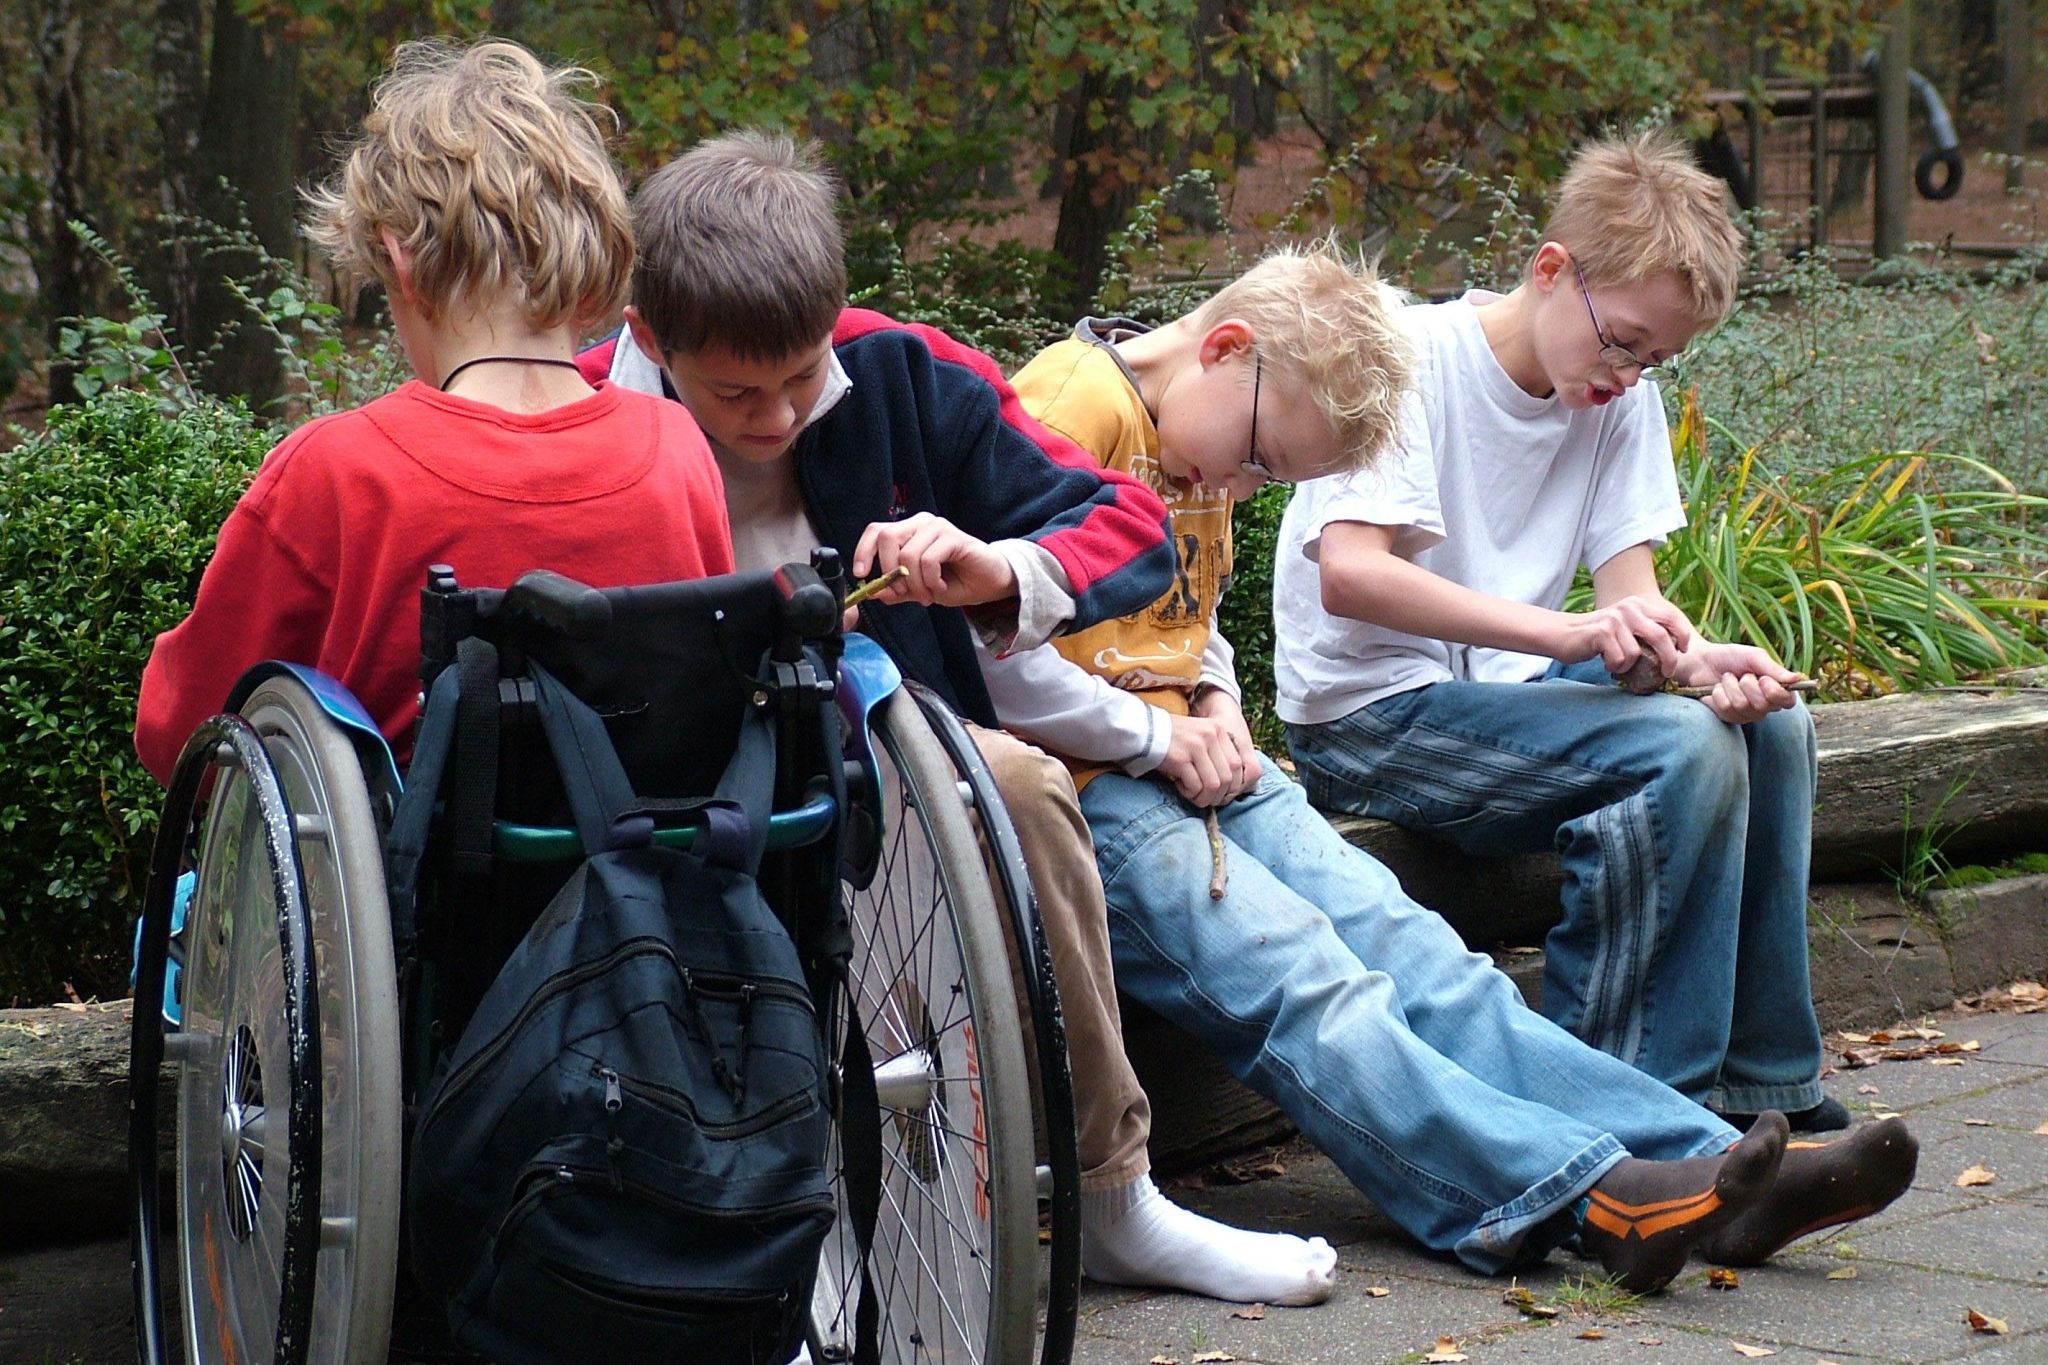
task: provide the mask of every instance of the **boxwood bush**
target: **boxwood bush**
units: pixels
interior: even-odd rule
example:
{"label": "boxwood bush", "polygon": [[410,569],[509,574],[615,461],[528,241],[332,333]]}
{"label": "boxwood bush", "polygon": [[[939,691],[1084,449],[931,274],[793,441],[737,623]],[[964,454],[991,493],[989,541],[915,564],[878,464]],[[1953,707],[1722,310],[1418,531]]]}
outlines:
{"label": "boxwood bush", "polygon": [[133,754],[132,733],[138,681],[155,635],[175,624],[188,609],[221,524],[275,436],[242,406],[199,400],[168,415],[150,395],[114,389],[76,407],[53,409],[46,431],[0,453],[0,837],[0,1002],[42,1003],[70,984],[82,995],[125,995],[130,927],[139,908],[161,792]]}

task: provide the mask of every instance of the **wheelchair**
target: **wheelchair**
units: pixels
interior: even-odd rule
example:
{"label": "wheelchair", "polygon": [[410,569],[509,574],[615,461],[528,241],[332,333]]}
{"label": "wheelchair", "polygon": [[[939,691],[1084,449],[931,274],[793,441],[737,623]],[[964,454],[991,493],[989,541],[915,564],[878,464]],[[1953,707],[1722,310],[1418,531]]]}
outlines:
{"label": "wheelchair", "polygon": [[[184,746],[166,801],[139,933],[129,1096],[134,1292],[140,1360],[306,1362],[456,1359],[403,1266],[402,1188],[409,1112],[492,975],[580,856],[535,719],[526,664],[538,661],[602,716],[638,795],[682,807],[717,780],[748,706],[771,708],[777,736],[776,802],[759,884],[793,935],[826,1026],[834,1125],[828,1163],[839,1214],[824,1247],[810,1311],[810,1360],[853,1361],[864,1318],[885,1361],[1065,1362],[1072,1350],[1079,1271],[1079,1197],[1072,1094],[1056,988],[1016,836],[969,735],[939,699],[903,678],[875,643],[839,630],[843,585],[836,554],[817,551],[810,566],[600,592],[542,571],[503,590],[463,589],[437,565],[422,595],[422,688],[457,668],[463,699],[414,896],[386,858],[405,783],[376,725],[346,689],[310,668],[277,662],[254,668]],[[654,837],[684,848],[697,831],[685,818]],[[867,1046],[848,1049],[850,1010]],[[1040,1253],[1040,1196],[1051,1234]],[[866,1150],[879,1129],[880,1170]]]}

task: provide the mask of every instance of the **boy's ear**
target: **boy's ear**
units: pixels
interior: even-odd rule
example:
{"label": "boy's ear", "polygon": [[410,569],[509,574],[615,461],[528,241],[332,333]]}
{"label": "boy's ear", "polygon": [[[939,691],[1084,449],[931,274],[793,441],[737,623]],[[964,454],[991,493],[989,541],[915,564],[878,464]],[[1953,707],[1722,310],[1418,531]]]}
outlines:
{"label": "boy's ear", "polygon": [[621,311],[632,340],[646,356],[658,366],[666,369],[667,361],[661,347],[652,330],[635,306],[629,304]]}
{"label": "boy's ear", "polygon": [[380,228],[378,234],[380,242],[391,265],[393,283],[400,296],[408,303],[415,303],[412,253],[390,228]]}
{"label": "boy's ear", "polygon": [[1215,324],[1204,333],[1199,344],[1198,357],[1201,364],[1207,366],[1237,355],[1251,353],[1257,336],[1250,324],[1240,319],[1229,318]]}
{"label": "boy's ear", "polygon": [[1546,240],[1539,247],[1531,261],[1529,272],[1531,282],[1546,291],[1555,286],[1572,265],[1570,250],[1558,242]]}

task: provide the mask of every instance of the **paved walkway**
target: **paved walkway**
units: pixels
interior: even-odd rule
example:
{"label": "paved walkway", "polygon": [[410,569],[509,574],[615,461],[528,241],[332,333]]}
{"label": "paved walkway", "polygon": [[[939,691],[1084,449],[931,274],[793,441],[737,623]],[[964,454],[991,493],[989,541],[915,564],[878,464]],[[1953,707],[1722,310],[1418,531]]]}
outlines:
{"label": "paved walkway", "polygon": [[[1932,1021],[1947,1042],[1978,1045],[1945,1058],[1886,1061],[1831,1076],[1829,1090],[1857,1111],[1903,1112],[1923,1145],[1915,1188],[1884,1214],[1835,1235],[1802,1243],[1767,1267],[1742,1271],[1736,1289],[1712,1290],[1698,1265],[1665,1293],[1624,1307],[1570,1304],[1584,1264],[1562,1253],[1520,1280],[1538,1305],[1563,1307],[1553,1319],[1529,1318],[1502,1300],[1510,1281],[1483,1278],[1421,1253],[1391,1229],[1327,1162],[1303,1146],[1278,1153],[1284,1172],[1236,1185],[1180,1186],[1175,1195],[1196,1208],[1248,1225],[1324,1235],[1341,1250],[1340,1283],[1331,1302],[1313,1309],[1272,1309],[1254,1321],[1235,1316],[1233,1306],[1185,1296],[1085,1288],[1076,1365],[1147,1365],[1153,1362],[1425,1362],[1450,1337],[1444,1360],[1572,1365],[1721,1365],[1770,1352],[1782,1362],[1959,1361],[1996,1365],[2048,1362],[2048,1133],[2048,1029],[2048,1012],[1947,1015]],[[12,1365],[98,1365],[132,1360],[125,1240],[0,1255],[0,1361]],[[2008,1326],[2005,1336],[1973,1331],[1964,1318],[1973,1309]],[[1957,1183],[1973,1167],[1993,1174],[1986,1185]],[[1235,1165],[1247,1174],[1264,1163],[1254,1157]],[[1925,1042],[1908,1037],[1891,1045],[1899,1051]]]}
{"label": "paved walkway", "polygon": [[[1931,1022],[1947,1042],[1979,1045],[1946,1057],[1888,1061],[1831,1075],[1826,1088],[1856,1112],[1902,1112],[1923,1146],[1915,1186],[1885,1213],[1850,1228],[1799,1243],[1765,1267],[1742,1270],[1732,1290],[1710,1289],[1699,1261],[1667,1291],[1624,1308],[1572,1305],[1581,1275],[1597,1269],[1562,1252],[1517,1281],[1484,1278],[1420,1251],[1375,1212],[1326,1159],[1301,1144],[1278,1154],[1286,1173],[1233,1186],[1177,1187],[1175,1197],[1209,1214],[1251,1226],[1322,1235],[1340,1250],[1339,1288],[1327,1304],[1311,1309],[1271,1309],[1255,1321],[1236,1317],[1232,1306],[1183,1296],[1085,1288],[1076,1365],[1232,1360],[1270,1364],[1425,1362],[1451,1337],[1443,1359],[1569,1365],[1718,1365],[1771,1354],[1783,1362],[2048,1362],[2048,1131],[2048,1068],[2048,1012],[1945,1015]],[[1502,1300],[1513,1282],[1564,1312],[1549,1320],[1528,1317]],[[2005,1336],[1975,1331],[1964,1320],[1971,1309],[2007,1325]],[[1993,1173],[1989,1184],[1958,1184],[1975,1167]],[[1928,1045],[1906,1037],[1890,1044],[1894,1052]]]}

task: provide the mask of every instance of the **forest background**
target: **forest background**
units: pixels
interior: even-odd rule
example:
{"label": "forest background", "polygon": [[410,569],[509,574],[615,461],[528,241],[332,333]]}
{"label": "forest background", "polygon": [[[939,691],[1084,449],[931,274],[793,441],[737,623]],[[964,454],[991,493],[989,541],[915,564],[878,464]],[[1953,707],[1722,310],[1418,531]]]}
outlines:
{"label": "forest background", "polygon": [[[708,133],[740,124],[777,124],[819,137],[845,181],[850,274],[858,302],[948,329],[1012,366],[1089,310],[1172,317],[1275,241],[1332,231],[1423,292],[1513,282],[1542,218],[1542,189],[1585,136],[1658,118],[1701,137],[1716,123],[1708,94],[1850,78],[1895,11],[1874,0],[1646,0],[1621,7],[1568,0],[956,0],[361,0],[46,0],[0,6],[0,713],[0,1000],[119,990],[158,794],[127,748],[136,679],[153,635],[183,614],[225,511],[282,428],[311,414],[364,401],[402,376],[378,291],[328,279],[296,233],[299,187],[326,177],[397,41],[490,32],[597,71],[620,122],[615,149],[630,183]],[[1757,215],[1746,300],[1668,391],[1694,526],[1659,563],[1675,599],[1713,632],[1758,638],[1844,696],[1947,682],[2048,660],[2041,625],[2048,463],[2032,419],[2048,384],[2042,276],[2047,167],[1999,160],[1998,44],[2017,28],[2037,51],[2048,0],[1921,0],[1911,50],[1963,129],[1971,179],[1955,202],[1915,205],[1912,232],[1928,241],[1869,288],[1843,282],[1869,265],[1852,249],[1816,251],[1800,207]],[[1225,612],[1260,727],[1271,741],[1269,547],[1285,494],[1276,488],[1239,511],[1239,574]],[[1840,241],[1868,228],[1868,126],[1841,128],[1832,217]],[[1998,243],[1991,257],[1958,257],[1941,239]]]}

